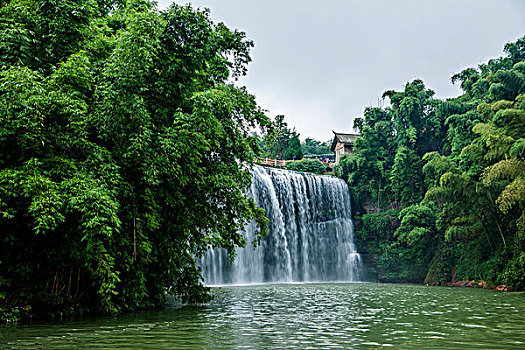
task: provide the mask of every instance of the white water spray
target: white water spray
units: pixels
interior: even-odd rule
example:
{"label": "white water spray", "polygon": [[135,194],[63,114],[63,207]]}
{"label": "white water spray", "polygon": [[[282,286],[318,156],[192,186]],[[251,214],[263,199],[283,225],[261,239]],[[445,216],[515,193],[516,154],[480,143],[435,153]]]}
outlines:
{"label": "white water spray", "polygon": [[334,177],[309,174],[255,166],[253,176],[253,182],[249,193],[260,207],[265,209],[269,222],[269,234],[255,250],[250,244],[254,236],[255,224],[249,224],[245,229],[247,248],[237,248],[237,257],[232,265],[228,265],[226,251],[214,249],[209,251],[199,261],[206,284],[211,285],[263,283],[270,282],[305,282],[358,281],[362,275],[362,262],[353,242],[353,227],[351,219],[351,207],[347,185],[341,180]]}

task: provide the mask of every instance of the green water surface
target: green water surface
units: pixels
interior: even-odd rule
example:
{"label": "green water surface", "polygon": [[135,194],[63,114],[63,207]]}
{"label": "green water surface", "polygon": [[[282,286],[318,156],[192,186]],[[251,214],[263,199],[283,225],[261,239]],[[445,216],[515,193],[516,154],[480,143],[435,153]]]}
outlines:
{"label": "green water surface", "polygon": [[351,283],[347,284],[282,284],[215,288],[216,298],[212,303],[202,306],[170,307],[162,311],[135,313],[113,318],[94,318],[56,323],[41,323],[22,326],[9,326],[0,328],[0,348],[15,349],[288,349],[424,349],[432,348],[447,349],[525,349],[525,294],[463,288],[452,288],[394,284]]}

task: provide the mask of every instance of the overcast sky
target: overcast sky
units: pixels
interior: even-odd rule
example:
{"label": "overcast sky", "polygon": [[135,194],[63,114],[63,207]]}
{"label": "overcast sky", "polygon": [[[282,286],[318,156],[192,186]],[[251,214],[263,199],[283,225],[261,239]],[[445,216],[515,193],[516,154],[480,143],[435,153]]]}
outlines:
{"label": "overcast sky", "polygon": [[[176,0],[180,5],[189,2],[195,7],[208,7],[215,22],[224,22],[229,28],[244,31],[255,44],[247,76],[240,80],[257,99],[259,105],[268,111],[269,116],[284,114],[285,120],[301,134],[301,140],[310,137],[323,141],[333,138],[331,131],[352,132],[353,118],[362,115],[365,106],[376,105],[383,92],[390,89],[401,90],[406,82],[420,78],[442,98],[460,95],[460,89],[450,83],[450,77],[463,69],[502,55],[503,45],[525,35],[525,0],[446,0],[432,1],[410,0],[327,0],[323,1],[303,0],[196,0],[192,1]],[[159,8],[166,8],[172,0],[159,0]]]}

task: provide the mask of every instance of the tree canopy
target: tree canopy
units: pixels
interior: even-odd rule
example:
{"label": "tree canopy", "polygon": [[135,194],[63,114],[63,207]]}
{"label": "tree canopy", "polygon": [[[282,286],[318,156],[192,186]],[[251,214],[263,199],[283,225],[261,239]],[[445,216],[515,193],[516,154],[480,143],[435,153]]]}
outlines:
{"label": "tree canopy", "polygon": [[65,0],[11,0],[0,4],[0,284],[0,308],[29,305],[36,313],[117,312],[162,306],[167,292],[187,302],[207,301],[208,293],[202,285],[196,260],[210,245],[225,248],[233,256],[236,247],[247,244],[239,229],[254,219],[262,236],[266,231],[264,212],[245,193],[251,183],[250,165],[259,148],[252,132],[255,127],[265,128],[271,123],[247,91],[233,84],[231,80],[246,73],[253,44],[243,33],[211,20],[208,11],[174,4],[164,11],[158,11],[154,2],[145,0]]}
{"label": "tree canopy", "polygon": [[295,130],[295,128],[289,128],[288,123],[284,121],[285,115],[277,115],[271,128],[268,128],[260,140],[260,144],[265,156],[272,158],[277,158],[289,160],[300,160],[303,156],[303,152],[300,140],[299,139],[299,135]]}
{"label": "tree canopy", "polygon": [[318,141],[312,138],[308,137],[301,144],[302,150],[305,155],[315,155],[332,154],[331,148],[331,144],[332,140],[328,140],[324,142]]}
{"label": "tree canopy", "polygon": [[445,283],[458,279],[482,279],[494,284],[505,284],[515,289],[525,289],[525,162],[525,53],[525,37],[504,46],[505,55],[478,66],[466,69],[452,77],[452,83],[459,83],[463,91],[461,96],[443,101],[434,98],[434,93],[419,80],[407,83],[403,91],[386,91],[382,97],[389,97],[391,106],[386,108],[369,107],[365,109],[364,118],[356,118],[354,127],[361,133],[355,144],[355,154],[342,159],[338,174],[346,180],[351,188],[360,220],[357,224],[356,238],[363,249],[371,253],[371,262],[378,267],[380,277],[386,280]]}

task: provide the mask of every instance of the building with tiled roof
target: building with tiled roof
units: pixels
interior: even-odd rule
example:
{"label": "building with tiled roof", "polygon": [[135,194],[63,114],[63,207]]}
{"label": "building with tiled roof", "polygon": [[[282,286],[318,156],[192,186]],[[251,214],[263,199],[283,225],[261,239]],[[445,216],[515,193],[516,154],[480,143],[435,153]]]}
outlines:
{"label": "building with tiled roof", "polygon": [[334,138],[332,143],[331,150],[335,152],[335,164],[338,164],[341,156],[344,154],[353,154],[353,146],[355,141],[359,134],[343,133],[338,133],[333,130]]}

